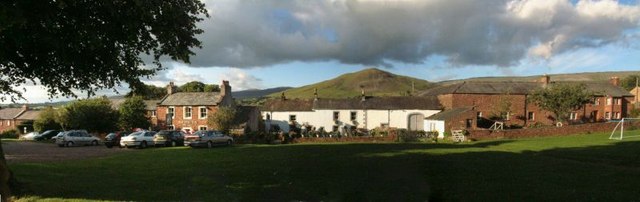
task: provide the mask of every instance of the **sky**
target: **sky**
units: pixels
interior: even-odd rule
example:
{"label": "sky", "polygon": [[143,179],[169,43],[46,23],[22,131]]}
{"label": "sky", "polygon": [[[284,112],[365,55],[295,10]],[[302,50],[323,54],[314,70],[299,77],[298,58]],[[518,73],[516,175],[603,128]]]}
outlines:
{"label": "sky", "polygon": [[[233,90],[260,89],[286,86],[297,87],[328,80],[343,74],[374,67],[397,74],[433,81],[489,76],[523,76],[548,74],[611,71],[640,71],[640,6],[637,0],[604,1],[579,0],[325,0],[204,0],[210,16],[198,25],[205,31],[197,37],[202,41],[203,48],[194,50],[190,65],[164,59],[163,64],[167,69],[148,79],[142,79],[147,84],[165,86],[171,81],[179,85],[191,81],[220,84],[222,80],[229,80]],[[26,86],[24,95],[30,103],[47,102],[69,99],[57,97],[51,100],[43,88],[37,85]],[[128,92],[126,85],[115,89],[122,94]],[[112,95],[114,90],[106,90],[98,93]]]}

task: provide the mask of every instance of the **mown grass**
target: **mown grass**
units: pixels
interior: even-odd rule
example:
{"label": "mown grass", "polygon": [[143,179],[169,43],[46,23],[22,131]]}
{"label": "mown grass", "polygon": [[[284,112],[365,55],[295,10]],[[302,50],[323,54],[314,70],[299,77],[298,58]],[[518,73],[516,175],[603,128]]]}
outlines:
{"label": "mown grass", "polygon": [[165,201],[415,201],[433,200],[454,201],[545,201],[553,200],[588,201],[629,201],[639,199],[640,173],[640,138],[621,141],[608,140],[608,134],[582,135],[514,140],[501,140],[459,144],[401,144],[389,143],[365,144],[243,145],[210,149],[171,148],[152,149],[88,160],[53,163],[26,163],[9,165],[25,188],[22,193],[26,200],[42,200],[47,199]]}

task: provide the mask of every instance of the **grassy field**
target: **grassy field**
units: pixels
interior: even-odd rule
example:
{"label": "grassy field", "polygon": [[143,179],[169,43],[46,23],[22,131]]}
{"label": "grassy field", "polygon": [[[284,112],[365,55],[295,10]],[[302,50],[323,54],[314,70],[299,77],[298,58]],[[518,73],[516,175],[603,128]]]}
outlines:
{"label": "grassy field", "polygon": [[390,143],[366,144],[243,145],[205,149],[175,148],[151,149],[98,159],[53,163],[30,163],[9,165],[25,188],[23,199],[30,200],[52,199],[98,200],[176,201],[418,201],[429,199],[433,201],[611,201],[630,201],[640,199],[640,138],[620,141],[608,140],[608,134],[590,134],[573,136],[509,140],[488,141],[460,144],[398,144]]}

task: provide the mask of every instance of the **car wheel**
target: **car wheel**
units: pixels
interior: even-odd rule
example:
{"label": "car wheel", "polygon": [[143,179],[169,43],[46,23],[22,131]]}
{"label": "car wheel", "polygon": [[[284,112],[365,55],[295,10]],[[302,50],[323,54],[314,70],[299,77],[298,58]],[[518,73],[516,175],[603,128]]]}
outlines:
{"label": "car wheel", "polygon": [[230,140],[228,140],[227,143],[228,146],[230,146],[234,143]]}
{"label": "car wheel", "polygon": [[66,143],[67,148],[68,147],[72,147],[74,144],[74,143],[70,141]]}
{"label": "car wheel", "polygon": [[213,147],[213,143],[210,141],[208,141],[207,144],[207,148],[212,148]]}
{"label": "car wheel", "polygon": [[146,148],[147,146],[147,145],[146,141],[143,141],[142,143],[141,141],[140,148]]}
{"label": "car wheel", "polygon": [[95,140],[91,142],[91,145],[94,146],[98,146],[98,141]]}

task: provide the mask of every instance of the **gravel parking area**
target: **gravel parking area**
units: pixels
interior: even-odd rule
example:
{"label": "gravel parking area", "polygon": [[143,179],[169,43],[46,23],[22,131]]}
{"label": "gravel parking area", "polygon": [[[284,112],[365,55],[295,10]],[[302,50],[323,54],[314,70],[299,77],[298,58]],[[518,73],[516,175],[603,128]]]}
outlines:
{"label": "gravel parking area", "polygon": [[103,145],[95,146],[59,147],[56,144],[39,142],[17,141],[7,141],[2,143],[2,147],[4,151],[6,159],[8,163],[39,162],[53,162],[65,160],[81,159],[107,156],[118,153],[136,151],[133,149],[107,148]]}

